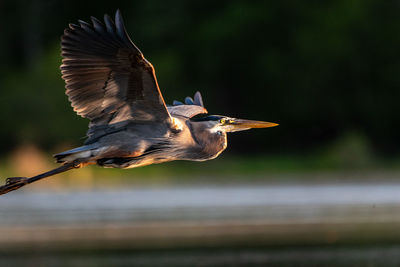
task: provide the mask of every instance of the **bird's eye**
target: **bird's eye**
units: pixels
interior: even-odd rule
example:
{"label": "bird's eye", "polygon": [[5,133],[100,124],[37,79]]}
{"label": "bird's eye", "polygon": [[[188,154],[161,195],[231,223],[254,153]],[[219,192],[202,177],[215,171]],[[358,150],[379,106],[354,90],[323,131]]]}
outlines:
{"label": "bird's eye", "polygon": [[217,135],[222,135],[222,131],[217,131],[217,133],[216,131]]}
{"label": "bird's eye", "polygon": [[226,120],[227,119],[222,118],[224,119],[220,119],[220,123],[223,124],[225,124]]}

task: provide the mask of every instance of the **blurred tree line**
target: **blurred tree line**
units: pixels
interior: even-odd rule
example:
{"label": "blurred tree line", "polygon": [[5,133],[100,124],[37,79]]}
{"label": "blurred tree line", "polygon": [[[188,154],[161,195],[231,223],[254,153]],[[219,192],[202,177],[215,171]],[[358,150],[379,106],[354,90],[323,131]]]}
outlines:
{"label": "blurred tree line", "polygon": [[210,113],[277,122],[281,124],[278,128],[231,135],[231,151],[239,153],[307,153],[329,145],[352,132],[362,137],[375,154],[394,156],[400,153],[398,133],[400,110],[400,2],[391,0],[263,1],[186,1],[182,0],[164,1],[149,0],[143,1],[71,1],[51,0],[46,1],[2,0],[0,4],[0,111],[1,115],[0,152],[5,153],[22,143],[34,143],[47,150],[53,150],[60,144],[81,145],[88,121],[75,115],[64,93],[64,83],[60,76],[59,66],[61,62],[59,41],[64,28],[80,19],[88,21],[90,16],[101,18],[105,12],[112,16],[117,8],[121,9],[127,29],[133,40],[155,67],[159,83],[165,99],[169,103],[200,90]]}

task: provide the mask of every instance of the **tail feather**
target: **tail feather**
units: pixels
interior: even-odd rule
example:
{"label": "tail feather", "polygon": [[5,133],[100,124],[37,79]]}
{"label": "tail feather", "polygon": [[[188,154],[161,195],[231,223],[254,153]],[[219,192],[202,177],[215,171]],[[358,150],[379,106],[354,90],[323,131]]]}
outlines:
{"label": "tail feather", "polygon": [[84,158],[88,158],[93,155],[92,154],[92,150],[96,148],[95,146],[91,145],[86,145],[79,147],[66,151],[54,155],[52,156],[56,159],[57,163],[63,163],[70,162],[77,159]]}

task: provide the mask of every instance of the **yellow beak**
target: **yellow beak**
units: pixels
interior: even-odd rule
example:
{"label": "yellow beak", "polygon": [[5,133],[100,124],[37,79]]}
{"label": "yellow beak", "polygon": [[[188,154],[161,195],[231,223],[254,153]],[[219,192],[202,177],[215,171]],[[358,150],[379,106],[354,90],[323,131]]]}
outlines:
{"label": "yellow beak", "polygon": [[258,121],[253,120],[237,119],[231,119],[225,124],[231,129],[227,130],[231,132],[245,130],[253,128],[265,128],[278,126],[280,124],[270,122]]}

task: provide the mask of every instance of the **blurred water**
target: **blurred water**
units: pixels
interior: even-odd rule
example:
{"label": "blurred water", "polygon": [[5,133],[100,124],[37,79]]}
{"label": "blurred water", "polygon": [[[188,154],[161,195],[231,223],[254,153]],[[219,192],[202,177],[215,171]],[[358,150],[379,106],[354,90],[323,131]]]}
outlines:
{"label": "blurred water", "polygon": [[373,215],[377,214],[395,220],[400,219],[400,213],[392,213],[400,207],[400,183],[357,183],[298,184],[274,185],[268,184],[217,186],[213,185],[203,186],[146,187],[70,192],[35,192],[28,189],[9,194],[0,198],[0,225],[19,225],[37,223],[51,223],[116,222],[154,221],[173,220],[177,221],[186,220],[206,220],[213,219],[217,220],[232,219],[242,220],[263,219],[271,221],[276,220],[336,220],[349,218],[356,219],[365,216],[369,216],[371,220],[381,220]]}
{"label": "blurred water", "polygon": [[176,186],[154,187],[148,186],[59,192],[32,191],[28,188],[0,197],[0,266],[304,266],[400,266],[400,233],[397,229],[400,224],[400,182],[348,182],[344,183],[330,182],[318,184],[294,183],[290,184],[279,184]]}

